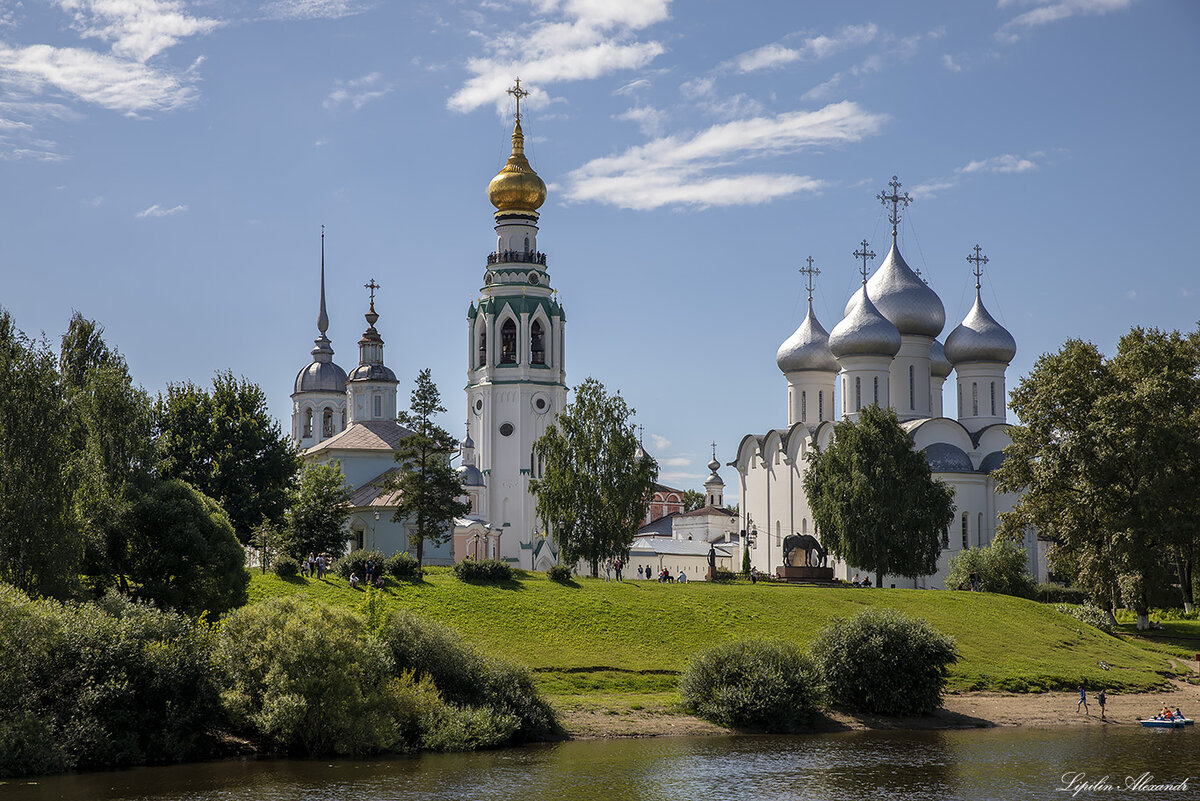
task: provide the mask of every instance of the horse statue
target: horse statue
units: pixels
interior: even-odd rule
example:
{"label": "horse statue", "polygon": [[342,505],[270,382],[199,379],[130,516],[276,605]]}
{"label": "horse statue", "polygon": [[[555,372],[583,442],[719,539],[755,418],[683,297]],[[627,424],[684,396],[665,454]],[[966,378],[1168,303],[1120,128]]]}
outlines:
{"label": "horse statue", "polygon": [[[808,534],[790,534],[783,539],[783,561],[785,565],[791,565],[790,556],[794,551],[803,551],[806,555],[807,566],[814,566],[825,567],[827,560],[827,551],[816,538]],[[813,553],[819,558],[819,564],[814,564]]]}

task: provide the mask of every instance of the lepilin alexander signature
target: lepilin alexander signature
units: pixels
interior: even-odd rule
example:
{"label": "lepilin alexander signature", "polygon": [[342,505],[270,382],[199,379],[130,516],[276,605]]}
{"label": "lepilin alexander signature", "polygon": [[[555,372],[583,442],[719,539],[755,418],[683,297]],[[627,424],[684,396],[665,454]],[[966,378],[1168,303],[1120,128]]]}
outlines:
{"label": "lepilin alexander signature", "polygon": [[1151,792],[1170,792],[1187,791],[1193,776],[1164,782],[1155,778],[1151,773],[1145,772],[1138,776],[1125,776],[1122,784],[1108,774],[1096,779],[1089,779],[1084,772],[1068,771],[1061,776],[1061,786],[1054,788],[1058,791],[1071,793],[1072,797],[1085,793],[1103,793],[1117,790]]}

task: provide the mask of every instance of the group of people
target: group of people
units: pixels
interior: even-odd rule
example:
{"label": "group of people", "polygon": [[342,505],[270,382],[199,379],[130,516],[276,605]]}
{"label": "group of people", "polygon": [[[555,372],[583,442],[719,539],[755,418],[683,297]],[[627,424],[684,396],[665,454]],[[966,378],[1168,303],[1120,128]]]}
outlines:
{"label": "group of people", "polygon": [[366,586],[374,586],[380,588],[385,587],[383,565],[369,558],[364,566],[364,578],[360,579],[357,572],[352,572],[349,578],[350,587],[353,589],[358,587],[360,583],[365,583]]}
{"label": "group of people", "polygon": [[1182,720],[1186,719],[1178,706],[1173,712],[1168,706],[1164,706],[1161,712],[1153,718],[1156,720],[1170,721],[1175,720]]}
{"label": "group of people", "polygon": [[[1079,701],[1077,705],[1077,712],[1082,708],[1085,714],[1090,716],[1086,693],[1084,688],[1081,684],[1078,689],[1079,695]],[[1101,719],[1105,721],[1105,709],[1107,697],[1106,694],[1106,688],[1102,688],[1096,696],[1096,699],[1099,705],[1101,714]]]}
{"label": "group of people", "polygon": [[855,573],[850,586],[869,588],[873,586],[869,575],[865,576],[860,580],[859,574]]}
{"label": "group of people", "polygon": [[300,561],[300,571],[303,576],[308,577],[315,577],[319,579],[323,579],[332,565],[332,560],[323,554],[318,555],[310,553],[308,557]]}
{"label": "group of people", "polygon": [[625,565],[624,560],[619,558],[604,561],[605,581],[611,580],[614,573],[617,581],[623,581],[622,572]]}

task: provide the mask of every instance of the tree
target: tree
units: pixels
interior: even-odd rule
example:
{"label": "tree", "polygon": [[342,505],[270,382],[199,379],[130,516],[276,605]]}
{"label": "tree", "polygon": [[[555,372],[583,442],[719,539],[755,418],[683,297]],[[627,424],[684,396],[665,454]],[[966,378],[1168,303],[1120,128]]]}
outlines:
{"label": "tree", "polygon": [[701,508],[705,505],[706,497],[704,493],[689,489],[684,492],[683,499],[684,512],[693,511]]}
{"label": "tree", "polygon": [[411,523],[410,539],[415,540],[418,571],[422,562],[424,542],[445,543],[453,534],[452,520],[469,512],[469,505],[461,500],[463,489],[457,473],[450,467],[449,458],[457,446],[456,439],[434,422],[434,416],[447,411],[441,404],[439,392],[431,377],[431,371],[427,368],[420,371],[410,398],[410,411],[398,414],[399,422],[413,430],[412,434],[400,440],[394,457],[400,465],[392,485],[400,491],[400,498],[393,520]]}
{"label": "tree", "polygon": [[877,587],[887,572],[911,577],[936,572],[938,556],[948,543],[947,530],[954,516],[953,489],[940,480],[934,480],[924,455],[916,450],[911,436],[900,427],[895,411],[874,405],[864,407],[857,421],[843,421],[835,427],[832,444],[825,450],[815,449],[803,482],[813,513],[814,523],[826,548],[851,566],[875,572]]}
{"label": "tree", "polygon": [[979,579],[982,591],[1033,599],[1036,592],[1036,581],[1027,568],[1027,556],[1025,550],[1008,541],[996,540],[986,547],[964,550],[950,559],[948,576],[945,581],[946,590],[969,585],[970,573],[975,572]]}
{"label": "tree", "polygon": [[246,602],[249,577],[244,567],[244,552],[225,513],[216,502],[185,482],[175,479],[158,482],[140,499],[134,510],[134,525],[130,553],[130,577],[137,585],[135,598],[152,600],[160,606],[195,615],[206,611],[219,614]]}
{"label": "tree", "polygon": [[311,553],[340,556],[345,547],[346,536],[344,526],[349,513],[351,491],[345,485],[345,479],[338,461],[328,464],[318,463],[307,465],[302,471],[292,496],[292,501],[286,515],[286,551],[299,560]]}
{"label": "tree", "polygon": [[254,383],[226,372],[215,375],[211,393],[189,382],[168,386],[166,396],[159,396],[156,410],[160,474],[165,478],[180,478],[219,502],[229,516],[240,541],[248,542],[252,531],[264,518],[276,525],[282,524],[292,483],[300,467],[300,458],[277,422],[268,412],[265,393]]}
{"label": "tree", "polygon": [[635,459],[638,441],[630,420],[635,413],[619,395],[609,396],[601,382],[589,377],[575,391],[575,397],[534,445],[535,455],[545,464],[542,477],[531,482],[531,490],[536,494],[536,514],[548,525],[567,565],[583,560],[590,564],[592,576],[597,577],[600,561],[625,555],[644,516],[658,470],[653,458]]}
{"label": "tree", "polygon": [[256,551],[261,574],[265,574],[268,568],[274,567],[277,558],[284,553],[285,538],[278,528],[265,519],[255,529],[252,535],[251,547]]}
{"label": "tree", "polygon": [[1200,332],[1187,335],[1134,328],[1119,341],[1116,356],[1107,360],[1093,344],[1071,339],[1056,353],[1043,355],[1012,393],[1012,407],[1023,423],[1011,429],[1012,443],[1005,451],[1007,459],[995,474],[998,490],[1022,494],[1012,510],[1001,517],[1001,537],[1017,539],[1031,526],[1052,543],[1047,556],[1053,569],[1071,576],[1111,613],[1116,594],[1137,612],[1139,629],[1149,626],[1149,588],[1167,581],[1166,568],[1173,566],[1186,608],[1192,605],[1192,569],[1199,534],[1193,511],[1200,502]]}
{"label": "tree", "polygon": [[0,309],[0,578],[33,595],[69,596],[77,580],[81,541],[71,508],[70,471],[70,444],[67,437],[68,413],[53,355],[45,342],[35,342],[19,331],[8,313]]}

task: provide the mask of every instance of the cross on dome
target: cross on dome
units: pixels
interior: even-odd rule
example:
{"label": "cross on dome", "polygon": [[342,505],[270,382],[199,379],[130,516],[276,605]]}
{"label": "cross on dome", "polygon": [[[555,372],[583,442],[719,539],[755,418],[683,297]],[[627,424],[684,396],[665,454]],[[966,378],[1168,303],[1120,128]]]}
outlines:
{"label": "cross on dome", "polygon": [[363,287],[369,289],[370,295],[370,305],[373,312],[373,307],[375,291],[381,287],[372,277],[366,285],[365,283]]}
{"label": "cross on dome", "polygon": [[852,255],[861,260],[862,264],[860,271],[862,278],[862,283],[865,288],[867,281],[868,261],[876,257],[875,253],[869,250],[869,244],[865,239],[861,241],[861,250],[855,251]]}
{"label": "cross on dome", "polygon": [[976,286],[977,290],[981,288],[981,284],[982,266],[990,261],[987,256],[981,254],[981,247],[977,244],[973,249],[973,254],[966,257],[966,260],[974,264],[973,271],[976,278]]}
{"label": "cross on dome", "polygon": [[521,88],[519,77],[516,77],[514,86],[505,91],[516,99],[516,108],[515,119],[519,124],[520,120],[520,100],[530,94],[528,91]]}
{"label": "cross on dome", "polygon": [[900,210],[901,206],[906,207],[913,201],[906,191],[902,196],[898,191],[903,185],[898,181],[898,177],[894,175],[888,185],[891,189],[891,193],[886,195],[882,192],[876,197],[886,206],[890,204],[892,208],[889,217],[892,227],[893,245],[896,240],[898,227],[901,217]]}
{"label": "cross on dome", "polygon": [[799,271],[806,276],[806,287],[808,291],[808,298],[811,303],[812,300],[815,277],[820,275],[820,270],[813,265],[813,259],[811,256],[806,259],[808,266],[799,268]]}

